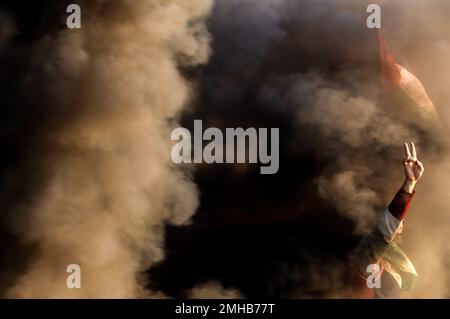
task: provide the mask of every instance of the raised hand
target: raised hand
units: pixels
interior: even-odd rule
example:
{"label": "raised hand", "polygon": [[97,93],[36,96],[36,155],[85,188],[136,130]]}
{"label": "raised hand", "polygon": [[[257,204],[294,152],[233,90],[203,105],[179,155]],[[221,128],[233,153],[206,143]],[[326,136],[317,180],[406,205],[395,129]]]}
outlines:
{"label": "raised hand", "polygon": [[404,143],[405,156],[404,163],[403,161],[405,172],[405,182],[403,187],[405,191],[412,192],[416,183],[422,176],[424,172],[424,167],[422,163],[417,159],[417,154],[415,146],[412,141],[409,146],[408,143]]}

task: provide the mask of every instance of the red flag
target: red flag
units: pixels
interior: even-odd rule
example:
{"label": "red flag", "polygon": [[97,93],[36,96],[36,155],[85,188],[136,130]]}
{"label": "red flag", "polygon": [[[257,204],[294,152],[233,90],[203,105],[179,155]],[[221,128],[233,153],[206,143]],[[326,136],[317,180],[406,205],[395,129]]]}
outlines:
{"label": "red flag", "polygon": [[379,34],[380,64],[381,85],[384,93],[388,94],[395,90],[400,89],[412,100],[420,107],[427,111],[437,115],[437,113],[433,103],[427,93],[422,83],[411,73],[405,68],[397,63],[384,38],[380,30]]}
{"label": "red flag", "polygon": [[393,90],[399,87],[401,79],[401,75],[396,65],[395,60],[380,30],[379,35],[380,61],[381,65],[380,66],[381,80],[382,88],[385,93],[388,93]]}

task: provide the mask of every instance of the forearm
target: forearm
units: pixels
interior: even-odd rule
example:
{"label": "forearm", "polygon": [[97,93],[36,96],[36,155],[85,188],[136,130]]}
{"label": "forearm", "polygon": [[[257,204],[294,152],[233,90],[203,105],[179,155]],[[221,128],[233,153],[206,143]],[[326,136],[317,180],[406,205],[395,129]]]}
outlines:
{"label": "forearm", "polygon": [[406,178],[401,188],[403,190],[408,193],[412,194],[414,191],[416,183],[416,181],[412,181],[407,179]]}
{"label": "forearm", "polygon": [[388,212],[400,221],[404,220],[408,212],[410,205],[412,199],[416,191],[414,190],[416,182],[405,179],[404,183],[400,189],[396,194],[388,207]]}

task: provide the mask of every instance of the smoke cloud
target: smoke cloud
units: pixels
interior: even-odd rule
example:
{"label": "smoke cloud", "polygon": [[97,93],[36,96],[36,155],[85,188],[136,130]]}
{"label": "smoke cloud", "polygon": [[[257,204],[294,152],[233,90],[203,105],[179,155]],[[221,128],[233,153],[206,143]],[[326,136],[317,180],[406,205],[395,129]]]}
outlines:
{"label": "smoke cloud", "polygon": [[[180,274],[192,278],[179,284],[188,286],[204,277],[198,274],[199,263],[211,263],[215,269],[207,274],[242,290],[245,295],[255,297],[325,297],[348,296],[345,257],[361,236],[372,228],[401,184],[403,176],[402,159],[402,143],[415,140],[426,169],[425,177],[418,187],[411,214],[405,225],[404,245],[420,275],[418,288],[407,297],[448,297],[448,264],[449,252],[446,235],[449,211],[444,202],[449,154],[448,141],[448,91],[445,87],[449,74],[448,4],[437,1],[381,1],[383,30],[400,64],[404,65],[424,83],[440,114],[440,123],[435,122],[405,99],[398,103],[385,99],[380,91],[378,33],[366,27],[366,7],[374,1],[325,0],[241,1],[216,1],[208,25],[214,40],[212,58],[201,74],[200,96],[196,102],[196,113],[185,115],[186,126],[194,118],[204,117],[215,126],[247,126],[280,127],[282,139],[280,173],[271,180],[256,177],[251,167],[228,169],[226,174],[211,173],[212,169],[200,168],[196,178],[203,193],[201,205],[192,228],[168,232],[171,243],[184,237],[183,233],[197,234],[198,238],[192,246],[192,256],[198,256],[213,249],[233,251],[227,258],[220,258],[219,253],[206,260],[202,259]],[[182,255],[172,256],[165,262],[166,271],[173,275],[171,264],[188,258],[185,251]],[[219,228],[225,238],[213,236],[202,228]],[[161,286],[171,292],[177,289],[162,276]],[[220,267],[220,262],[228,264],[234,273]],[[217,194],[226,194],[226,200],[221,200]],[[203,191],[214,186],[218,191]],[[212,244],[197,244],[208,239]]]}
{"label": "smoke cloud", "polygon": [[[143,272],[164,257],[162,223],[182,224],[188,222],[198,204],[197,191],[188,174],[172,166],[170,159],[170,132],[177,124],[176,118],[189,99],[191,87],[178,70],[179,63],[193,65],[206,62],[209,55],[209,36],[202,23],[210,8],[210,1],[190,1],[134,0],[130,1],[82,1],[82,29],[70,30],[63,26],[45,31],[20,50],[26,50],[22,63],[27,64],[27,69],[16,77],[21,90],[30,97],[29,104],[21,107],[28,117],[34,117],[31,123],[21,123],[28,134],[26,143],[31,147],[21,154],[30,158],[16,171],[11,171],[21,188],[28,189],[16,200],[6,197],[14,192],[10,184],[5,184],[3,206],[9,200],[9,208],[3,216],[22,245],[32,245],[33,254],[27,258],[27,263],[11,285],[3,290],[8,297],[111,297],[115,298],[153,296],[152,292],[144,290],[146,282]],[[82,275],[82,289],[66,289],[66,267],[70,264],[80,264]],[[50,19],[65,18],[65,6],[62,2],[60,13]],[[2,44],[12,32],[2,30]],[[46,27],[53,22],[43,21]]]}
{"label": "smoke cloud", "polygon": [[15,25],[13,20],[7,13],[3,12],[2,12],[0,16],[0,54],[3,50],[3,49],[7,44],[16,31],[15,29]]}
{"label": "smoke cloud", "polygon": [[[0,287],[6,296],[33,297],[208,297],[349,297],[347,254],[374,225],[402,182],[402,143],[414,140],[427,172],[420,183],[404,228],[403,245],[419,273],[418,288],[405,297],[449,297],[450,248],[447,241],[449,206],[445,199],[450,166],[449,114],[450,48],[448,15],[450,4],[440,0],[381,1],[383,31],[398,60],[422,81],[441,116],[438,124],[404,100],[398,103],[385,99],[379,88],[379,55],[376,30],[366,28],[367,5],[375,1],[333,0],[184,0],[112,1],[83,1],[83,29],[74,32],[61,27],[61,21],[53,21],[55,12],[65,12],[65,5],[41,1],[42,21],[24,19],[17,8],[0,11],[0,82],[2,88],[1,144],[7,155],[0,162],[2,168],[0,202],[3,222],[0,236],[10,243],[2,248],[2,256],[11,256],[12,250],[21,252],[6,262],[0,257]],[[261,176],[256,165],[222,165],[175,168],[170,163],[170,130],[176,126],[192,127],[194,119],[202,119],[205,127],[280,127],[280,172],[273,176]],[[78,262],[83,272],[82,290],[70,291],[65,286],[65,265]]]}

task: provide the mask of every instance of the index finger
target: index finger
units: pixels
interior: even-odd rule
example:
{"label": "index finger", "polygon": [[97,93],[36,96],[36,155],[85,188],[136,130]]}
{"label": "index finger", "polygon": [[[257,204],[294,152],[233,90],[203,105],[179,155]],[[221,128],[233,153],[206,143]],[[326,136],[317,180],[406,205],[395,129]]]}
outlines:
{"label": "index finger", "polygon": [[407,158],[411,157],[411,155],[408,144],[406,143],[404,143],[405,157]]}

